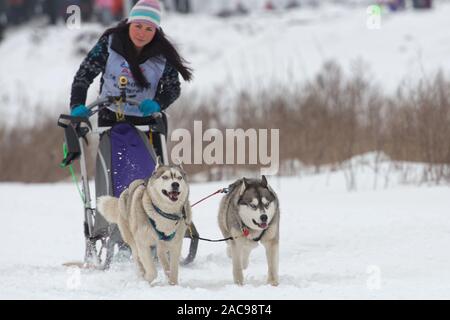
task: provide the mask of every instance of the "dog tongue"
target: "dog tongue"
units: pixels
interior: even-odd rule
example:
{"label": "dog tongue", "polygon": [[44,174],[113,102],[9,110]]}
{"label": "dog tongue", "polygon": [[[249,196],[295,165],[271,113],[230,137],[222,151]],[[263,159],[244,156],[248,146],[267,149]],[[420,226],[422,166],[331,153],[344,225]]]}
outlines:
{"label": "dog tongue", "polygon": [[267,223],[261,223],[260,226],[261,227],[265,229],[267,227]]}
{"label": "dog tongue", "polygon": [[170,197],[172,200],[177,200],[178,198],[178,194],[180,193],[176,192],[170,192],[168,193]]}

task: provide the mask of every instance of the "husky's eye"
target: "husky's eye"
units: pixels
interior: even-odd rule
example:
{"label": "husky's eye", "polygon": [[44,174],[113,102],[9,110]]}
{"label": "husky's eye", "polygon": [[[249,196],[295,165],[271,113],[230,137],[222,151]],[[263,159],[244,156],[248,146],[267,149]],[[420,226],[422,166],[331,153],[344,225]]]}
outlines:
{"label": "husky's eye", "polygon": [[164,180],[168,180],[170,178],[167,176],[162,176],[163,181]]}
{"label": "husky's eye", "polygon": [[179,175],[178,180],[182,181],[180,180],[183,180],[183,178],[184,177],[180,176]]}
{"label": "husky's eye", "polygon": [[268,209],[270,204],[271,203],[268,203],[264,205],[264,208]]}
{"label": "husky's eye", "polygon": [[257,206],[253,204],[249,204],[249,207],[255,210],[257,209]]}

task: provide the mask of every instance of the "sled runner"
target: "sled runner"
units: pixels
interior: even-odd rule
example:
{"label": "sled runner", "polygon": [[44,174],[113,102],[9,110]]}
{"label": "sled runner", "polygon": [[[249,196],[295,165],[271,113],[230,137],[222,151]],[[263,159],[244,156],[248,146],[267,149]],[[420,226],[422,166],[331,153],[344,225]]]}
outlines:
{"label": "sled runner", "polygon": [[[66,151],[61,166],[69,166],[80,158],[80,166],[84,212],[85,257],[83,262],[70,262],[63,265],[100,269],[108,269],[113,261],[118,260],[122,257],[129,258],[131,254],[129,248],[123,240],[118,229],[117,225],[108,223],[99,211],[93,206],[89,184],[85,149],[90,134],[99,133],[100,137],[97,151],[95,177],[95,197],[110,195],[117,197],[126,189],[131,182],[137,179],[146,179],[152,174],[157,162],[158,155],[164,164],[168,164],[166,141],[167,129],[167,117],[163,111],[152,115],[148,124],[144,126],[136,126],[128,122],[123,118],[101,132],[100,127],[98,132],[93,131],[90,119],[83,117],[77,117],[61,114],[58,120],[58,125],[64,129]],[[126,103],[137,108],[140,102],[129,98],[125,95],[126,78],[122,77],[118,81],[121,89],[121,96],[110,96],[96,100],[87,107],[91,110],[91,116],[112,104],[119,107]],[[195,259],[198,245],[198,234],[194,225],[191,225],[192,234],[188,231],[184,237],[190,239],[189,252],[181,264],[188,264]]]}

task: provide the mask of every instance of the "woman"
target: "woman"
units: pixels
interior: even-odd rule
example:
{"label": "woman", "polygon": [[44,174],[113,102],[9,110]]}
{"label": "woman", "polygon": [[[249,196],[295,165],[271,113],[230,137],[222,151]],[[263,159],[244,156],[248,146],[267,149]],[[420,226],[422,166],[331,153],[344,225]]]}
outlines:
{"label": "woman", "polygon": [[140,0],[132,9],[128,19],[119,23],[116,27],[106,30],[92,50],[88,54],[82,63],[73,81],[71,96],[71,116],[90,116],[90,111],[85,105],[88,88],[94,79],[100,72],[102,73],[100,93],[100,97],[121,95],[118,83],[119,77],[124,76],[128,78],[127,97],[140,101],[139,107],[125,104],[120,110],[116,105],[111,105],[99,112],[99,126],[108,126],[117,121],[116,112],[123,112],[127,121],[137,125],[148,124],[150,114],[166,109],[180,96],[180,83],[177,74],[181,74],[184,80],[190,81],[192,77],[192,70],[185,66],[185,61],[178,53],[174,46],[169,42],[160,28],[161,12],[160,3],[156,0]]}
{"label": "woman", "polygon": [[[111,104],[100,110],[98,117],[98,126],[113,126],[111,130],[107,130],[101,134],[97,153],[95,187],[97,198],[104,195],[120,196],[121,192],[134,180],[147,178],[152,174],[155,160],[151,155],[149,144],[152,144],[157,155],[163,155],[161,143],[150,132],[147,140],[136,130],[131,130],[127,122],[136,125],[148,125],[154,123],[153,118],[149,117],[152,113],[164,110],[180,96],[180,83],[178,77],[179,72],[185,80],[191,80],[192,74],[190,69],[184,65],[184,61],[159,27],[161,11],[157,0],[141,0],[132,8],[128,19],[105,32],[84,60],[79,69],[72,84],[71,101],[71,116],[88,117],[91,112],[85,105],[88,88],[98,74],[102,72],[100,97],[113,96],[120,96],[121,91],[117,80],[124,75],[128,80],[126,91],[127,97],[140,102],[140,106]],[[88,238],[92,243],[91,247],[95,247],[96,241],[109,235],[108,256],[114,252],[114,243],[118,243],[121,251],[127,249],[116,226],[111,229],[108,222],[99,215],[96,215],[92,233]]]}

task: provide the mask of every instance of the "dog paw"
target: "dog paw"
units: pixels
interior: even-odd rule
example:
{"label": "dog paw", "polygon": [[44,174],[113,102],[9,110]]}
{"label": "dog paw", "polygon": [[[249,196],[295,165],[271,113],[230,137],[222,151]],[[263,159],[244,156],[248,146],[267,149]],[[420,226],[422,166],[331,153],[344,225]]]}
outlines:
{"label": "dog paw", "polygon": [[244,281],[242,280],[236,280],[234,281],[236,285],[243,286],[244,285]]}
{"label": "dog paw", "polygon": [[156,277],[156,274],[151,273],[150,275],[150,273],[146,273],[144,276],[144,279],[150,283],[154,281]]}
{"label": "dog paw", "polygon": [[177,276],[174,274],[173,273],[170,277],[170,274],[167,278],[170,285],[178,285],[178,276]]}
{"label": "dog paw", "polygon": [[278,286],[279,284],[278,280],[273,279],[269,279],[267,283],[273,286]]}

